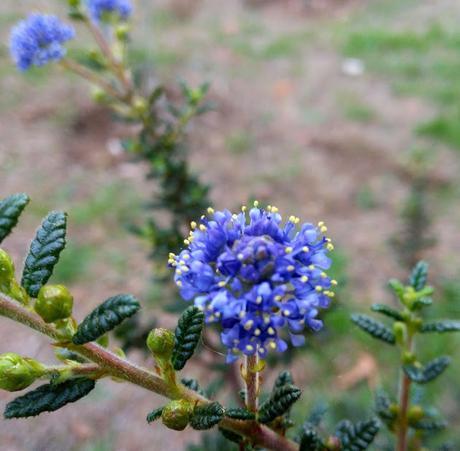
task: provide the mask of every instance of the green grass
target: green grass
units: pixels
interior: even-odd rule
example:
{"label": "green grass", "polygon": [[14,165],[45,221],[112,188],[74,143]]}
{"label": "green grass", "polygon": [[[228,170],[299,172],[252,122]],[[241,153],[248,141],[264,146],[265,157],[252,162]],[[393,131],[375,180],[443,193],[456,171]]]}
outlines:
{"label": "green grass", "polygon": [[351,92],[349,93],[343,93],[339,95],[337,101],[340,107],[345,118],[355,122],[366,123],[370,123],[376,119],[377,115],[373,108],[368,105],[356,94]]}
{"label": "green grass", "polygon": [[458,83],[458,75],[460,71],[460,31],[450,30],[438,23],[434,23],[419,31],[409,29],[392,30],[384,26],[380,28],[365,28],[349,32],[345,37],[342,49],[346,56],[362,58],[370,70],[387,78],[399,95],[419,96],[433,102],[439,109],[439,114],[416,127],[416,132],[421,135],[441,142],[460,151],[460,87]]}

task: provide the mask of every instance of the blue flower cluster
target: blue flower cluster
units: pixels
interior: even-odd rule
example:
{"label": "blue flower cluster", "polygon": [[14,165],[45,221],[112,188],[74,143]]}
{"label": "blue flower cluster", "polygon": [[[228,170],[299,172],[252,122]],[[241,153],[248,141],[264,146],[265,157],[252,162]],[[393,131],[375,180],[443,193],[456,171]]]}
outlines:
{"label": "blue flower cluster", "polygon": [[72,27],[64,23],[56,16],[35,13],[30,15],[24,20],[20,21],[12,30],[10,37],[10,54],[19,70],[24,71],[28,69],[32,66],[42,66],[52,61],[59,61],[66,55],[66,48],[61,44],[75,37],[75,31]]}
{"label": "blue flower cluster", "polygon": [[102,21],[104,16],[112,14],[117,15],[120,19],[124,20],[128,19],[132,12],[132,6],[130,0],[86,0],[86,5],[89,11],[91,17],[93,21],[98,22]]}
{"label": "blue flower cluster", "polygon": [[186,248],[178,255],[170,254],[169,264],[175,268],[175,281],[184,300],[191,300],[204,311],[207,322],[219,322],[223,329],[221,340],[228,350],[227,362],[235,361],[240,353],[265,357],[270,348],[282,352],[288,348],[284,338],[284,328],[294,346],[301,346],[306,339],[302,333],[305,327],[317,332],[322,326],[322,321],[316,318],[320,309],[328,307],[334,294],[331,288],[338,282],[330,279],[324,271],[330,267],[331,261],[327,254],[333,247],[331,241],[323,234],[328,230],[322,221],[317,227],[307,222],[299,227],[299,218],[291,216],[284,225],[276,207],[259,208],[257,201],[249,211],[244,206],[240,214],[232,214],[228,210],[215,212],[210,208],[207,215],[202,217],[199,224],[192,222],[190,236],[185,240]]}

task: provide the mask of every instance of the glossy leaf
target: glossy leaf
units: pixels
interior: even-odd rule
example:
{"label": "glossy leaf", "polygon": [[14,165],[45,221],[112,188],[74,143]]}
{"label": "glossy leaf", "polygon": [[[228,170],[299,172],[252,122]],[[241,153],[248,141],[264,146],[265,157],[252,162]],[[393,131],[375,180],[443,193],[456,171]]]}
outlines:
{"label": "glossy leaf", "polygon": [[378,304],[378,303],[372,305],[371,310],[375,312],[379,313],[396,320],[399,321],[403,321],[404,319],[402,315],[396,310],[384,304]]}
{"label": "glossy leaf", "polygon": [[293,379],[291,374],[289,370],[285,370],[285,371],[280,372],[276,379],[274,383],[273,390],[280,388],[285,385],[292,385],[293,383]]}
{"label": "glossy leaf", "polygon": [[10,234],[13,229],[17,224],[19,217],[29,201],[29,198],[26,194],[20,193],[18,194],[14,194],[0,201],[0,243]]}
{"label": "glossy leaf", "polygon": [[460,331],[460,321],[444,320],[437,321],[427,322],[422,325],[420,332],[425,333],[439,333],[456,332]]}
{"label": "glossy leaf", "polygon": [[378,339],[385,342],[389,344],[395,344],[395,337],[392,331],[386,326],[380,322],[375,320],[367,315],[358,314],[351,315],[351,319],[357,326],[370,335],[374,338]]}
{"label": "glossy leaf", "polygon": [[216,425],[221,421],[224,416],[224,408],[217,402],[212,402],[212,403],[204,405],[197,406],[194,410],[190,420],[190,424],[193,429],[200,430],[204,430],[209,429]]}
{"label": "glossy leaf", "polygon": [[54,267],[58,261],[60,254],[65,246],[66,227],[67,217],[65,213],[61,212],[51,212],[43,221],[39,229],[37,230],[36,235],[30,246],[29,253],[26,259],[22,276],[21,284],[31,297],[37,297],[40,288],[48,281],[52,274]]}
{"label": "glossy leaf", "polygon": [[429,382],[433,380],[443,373],[450,363],[451,359],[445,356],[443,356],[433,360],[423,367],[419,368],[414,365],[404,365],[403,369],[406,375],[414,382],[420,384],[424,384]]}
{"label": "glossy leaf", "polygon": [[121,294],[108,299],[87,316],[79,326],[75,334],[72,339],[73,343],[79,345],[94,341],[117,326],[124,320],[135,314],[140,308],[139,302],[132,296],[127,294]]}
{"label": "glossy leaf", "polygon": [[190,306],[184,311],[179,319],[175,332],[175,344],[171,360],[173,365],[174,369],[178,371],[184,368],[185,364],[192,356],[199,342],[204,323],[204,313],[198,308],[194,306]]}
{"label": "glossy leaf", "polygon": [[369,419],[371,420],[359,422],[354,424],[347,420],[340,422],[336,430],[336,435],[339,439],[341,444],[341,451],[359,451],[368,449],[379,431],[379,422],[375,419]]}
{"label": "glossy leaf", "polygon": [[227,417],[240,420],[254,420],[256,415],[252,412],[251,412],[244,408],[228,408],[230,409],[226,409],[225,414]]}
{"label": "glossy leaf", "polygon": [[52,412],[57,410],[65,405],[76,401],[84,397],[94,389],[95,385],[95,381],[91,379],[80,377],[82,378],[71,379],[59,384],[49,384],[43,385],[32,391],[31,391],[7,404],[4,414],[5,418],[23,418],[36,416],[44,412]]}
{"label": "glossy leaf", "polygon": [[300,389],[292,385],[284,385],[273,392],[270,398],[261,405],[258,415],[258,418],[261,423],[269,423],[289,411],[293,404],[300,398],[301,394]]}
{"label": "glossy leaf", "polygon": [[409,278],[409,284],[417,291],[421,290],[425,287],[427,279],[428,271],[429,266],[427,262],[423,261],[419,261],[414,267]]}

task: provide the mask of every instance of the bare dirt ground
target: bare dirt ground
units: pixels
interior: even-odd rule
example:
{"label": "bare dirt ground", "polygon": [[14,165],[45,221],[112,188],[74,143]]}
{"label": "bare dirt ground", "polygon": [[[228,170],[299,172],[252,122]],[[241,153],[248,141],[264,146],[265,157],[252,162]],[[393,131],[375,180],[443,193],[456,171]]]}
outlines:
{"label": "bare dirt ground", "polygon": [[[220,208],[235,208],[252,196],[278,206],[282,211],[314,222],[325,220],[338,249],[347,257],[350,293],[362,304],[381,299],[386,279],[402,274],[388,240],[399,228],[399,212],[408,188],[404,167],[406,150],[418,144],[411,132],[416,124],[430,115],[433,108],[419,99],[396,97],[387,81],[365,71],[361,76],[350,76],[343,72],[343,57],[337,52],[334,30],[352,20],[373,2],[357,1],[268,2],[264,5],[247,6],[241,2],[198,1],[192,13],[186,1],[163,1],[153,7],[149,2],[139,0],[138,15],[135,45],[144,46],[147,54],[174,54],[173,63],[158,64],[156,75],[173,85],[178,75],[193,84],[206,80],[213,82],[210,97],[216,104],[215,111],[194,122],[190,130],[193,165],[212,186],[213,203]],[[105,112],[91,106],[85,86],[79,80],[62,77],[57,70],[35,81],[20,77],[11,69],[1,70],[0,149],[0,170],[2,194],[25,190],[33,200],[30,211],[5,246],[20,263],[39,218],[48,209],[69,208],[81,212],[81,205],[92,202],[97,193],[111,187],[115,180],[121,181],[121,198],[136,199],[138,206],[153,191],[143,179],[144,168],[129,163],[117,151],[116,138],[126,131],[113,125]],[[0,422],[0,449],[6,451],[59,451],[93,449],[125,451],[182,449],[194,434],[183,435],[162,429],[159,425],[147,428],[144,421],[145,414],[160,403],[158,399],[147,397],[142,391],[108,382],[76,408],[66,407],[58,415],[44,415],[32,421]],[[70,216],[70,237],[100,251],[88,274],[71,285],[77,304],[76,315],[80,318],[97,302],[118,291],[144,295],[150,271],[145,247],[116,223],[120,213],[103,204],[97,220],[81,218],[74,224]],[[456,273],[460,267],[459,210],[442,211],[433,225],[439,242],[429,255],[436,272]],[[8,322],[0,321],[0,352],[17,351],[48,361],[53,356],[44,341]],[[439,148],[431,178],[448,184],[454,182],[459,170],[458,157],[448,150]],[[376,115],[367,122],[356,122],[344,116],[340,103],[349,95],[365,103]],[[11,23],[31,6],[8,0],[0,5],[3,42]],[[376,207],[363,210],[355,200],[363,189],[372,191]],[[426,7],[421,2],[412,6],[411,17],[426,17]],[[56,10],[58,1],[35,1],[33,7]],[[439,16],[452,9],[450,1],[438,1],[435,8]],[[155,9],[167,12],[168,24],[152,19]],[[12,396],[0,391],[0,409]],[[9,65],[5,47],[1,48],[1,65]],[[129,216],[129,202],[122,215]],[[86,442],[100,444],[85,448]],[[151,41],[139,39],[151,35]]]}

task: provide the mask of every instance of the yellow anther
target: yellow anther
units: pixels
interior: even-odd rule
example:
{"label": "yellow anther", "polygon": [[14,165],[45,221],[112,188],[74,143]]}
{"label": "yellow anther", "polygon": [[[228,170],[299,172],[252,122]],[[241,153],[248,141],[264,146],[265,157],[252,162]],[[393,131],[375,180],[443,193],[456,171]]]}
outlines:
{"label": "yellow anther", "polygon": [[302,251],[305,252],[309,252],[309,247],[307,246],[303,246]]}
{"label": "yellow anther", "polygon": [[293,249],[293,248],[289,246],[285,248],[285,252],[288,253],[292,253]]}
{"label": "yellow anther", "polygon": [[287,268],[288,271],[293,271],[295,270],[295,266],[291,265],[290,264]]}
{"label": "yellow anther", "polygon": [[273,206],[272,205],[271,212],[274,213],[278,213],[279,209],[277,207]]}
{"label": "yellow anther", "polygon": [[314,264],[310,264],[308,267],[308,269],[312,270],[315,269],[315,265]]}
{"label": "yellow anther", "polygon": [[254,348],[253,346],[248,344],[247,346],[246,344],[246,350],[251,352],[252,350],[253,352]]}
{"label": "yellow anther", "polygon": [[269,315],[265,315],[264,318],[264,322],[265,324],[269,324],[271,320],[270,321],[270,317]]}
{"label": "yellow anther", "polygon": [[207,209],[207,213],[209,214],[213,214],[214,213],[214,209],[212,207],[208,207]]}
{"label": "yellow anther", "polygon": [[226,282],[224,281],[219,281],[218,284],[219,287],[224,287],[226,284]]}
{"label": "yellow anther", "polygon": [[239,314],[240,319],[241,318],[244,318],[246,316],[246,312],[245,311],[241,311]]}
{"label": "yellow anther", "polygon": [[316,287],[315,285],[315,289],[317,292],[321,292],[323,289],[323,287],[319,285],[317,285]]}
{"label": "yellow anther", "polygon": [[235,220],[239,217],[235,214],[232,214],[232,219]]}
{"label": "yellow anther", "polygon": [[170,252],[168,256],[170,257],[168,258],[175,258],[176,256],[174,253]]}
{"label": "yellow anther", "polygon": [[274,331],[273,327],[269,327],[268,330],[267,328],[268,334],[273,335],[275,334],[275,329]]}
{"label": "yellow anther", "polygon": [[324,221],[320,221],[319,223],[318,221],[318,227],[321,227],[325,225]]}
{"label": "yellow anther", "polygon": [[309,278],[307,277],[309,276],[303,275],[300,280],[302,280],[300,281],[304,283],[308,282]]}
{"label": "yellow anther", "polygon": [[326,247],[329,251],[333,251],[334,249],[334,247],[332,243],[328,243]]}
{"label": "yellow anther", "polygon": [[247,208],[247,206],[243,205],[241,208],[242,212],[246,212]]}
{"label": "yellow anther", "polygon": [[199,229],[202,231],[206,231],[207,229],[205,225],[204,224],[200,224]]}
{"label": "yellow anther", "polygon": [[276,295],[274,299],[278,302],[282,300],[282,296],[280,295]]}
{"label": "yellow anther", "polygon": [[326,226],[322,226],[321,228],[320,226],[320,232],[322,233],[326,233],[328,229],[327,228]]}
{"label": "yellow anther", "polygon": [[192,230],[196,229],[197,225],[198,224],[194,221],[193,220],[190,224]]}
{"label": "yellow anther", "polygon": [[290,311],[286,309],[286,310],[283,311],[283,313],[285,316],[289,316],[290,315]]}
{"label": "yellow anther", "polygon": [[289,222],[295,223],[297,218],[295,216],[291,215],[289,218]]}
{"label": "yellow anther", "polygon": [[261,304],[263,300],[262,297],[263,296],[257,296],[256,300],[256,304]]}
{"label": "yellow anther", "polygon": [[254,335],[257,336],[259,336],[261,334],[261,330],[257,328],[254,330]]}
{"label": "yellow anther", "polygon": [[254,324],[254,321],[253,320],[249,320],[245,323],[244,328],[246,330],[250,330]]}
{"label": "yellow anther", "polygon": [[188,239],[184,239],[184,244],[189,245],[190,244],[190,240]]}
{"label": "yellow anther", "polygon": [[275,349],[276,349],[276,343],[274,342],[270,342],[269,344],[270,348]]}
{"label": "yellow anther", "polygon": [[319,275],[323,278],[326,278],[327,276],[328,275],[324,272],[323,272]]}
{"label": "yellow anther", "polygon": [[258,349],[259,354],[265,354],[266,352],[265,348],[261,347]]}
{"label": "yellow anther", "polygon": [[177,275],[181,275],[182,273],[181,269],[177,269],[176,272]]}
{"label": "yellow anther", "polygon": [[177,286],[180,287],[182,286],[182,281],[178,280],[176,283]]}
{"label": "yellow anther", "polygon": [[272,212],[272,206],[270,205],[268,205],[266,209],[268,212]]}
{"label": "yellow anther", "polygon": [[253,205],[256,209],[259,205],[259,201],[255,200],[253,203]]}
{"label": "yellow anther", "polygon": [[333,279],[331,281],[331,285],[337,286],[338,283],[337,280]]}
{"label": "yellow anther", "polygon": [[188,254],[184,254],[183,257],[184,260],[186,260],[190,259],[190,255]]}
{"label": "yellow anther", "polygon": [[244,259],[244,255],[241,253],[240,252],[237,256],[238,260],[241,261]]}

